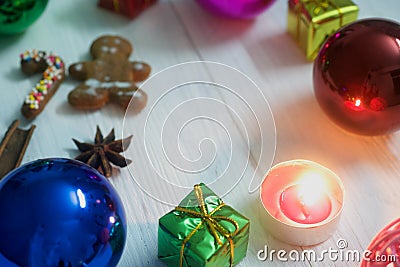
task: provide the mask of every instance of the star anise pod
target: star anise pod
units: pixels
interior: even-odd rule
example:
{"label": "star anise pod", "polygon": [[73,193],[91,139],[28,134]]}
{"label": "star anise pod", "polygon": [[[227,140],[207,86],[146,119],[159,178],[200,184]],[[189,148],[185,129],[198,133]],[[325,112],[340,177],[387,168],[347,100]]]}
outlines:
{"label": "star anise pod", "polygon": [[81,153],[75,159],[85,163],[96,169],[101,173],[107,177],[110,177],[112,173],[112,167],[110,163],[120,167],[125,167],[133,161],[127,159],[118,153],[123,152],[124,148],[127,148],[130,144],[132,137],[132,135],[126,138],[118,140],[115,140],[115,134],[113,128],[108,135],[104,139],[100,129],[98,125],[95,137],[94,144],[84,143],[80,142],[75,139],[72,139],[78,148]]}

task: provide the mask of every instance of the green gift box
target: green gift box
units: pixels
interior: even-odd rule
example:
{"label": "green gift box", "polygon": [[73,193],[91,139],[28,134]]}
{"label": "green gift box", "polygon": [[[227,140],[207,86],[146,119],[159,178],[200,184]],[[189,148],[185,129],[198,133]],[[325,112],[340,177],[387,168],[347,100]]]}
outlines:
{"label": "green gift box", "polygon": [[194,186],[194,190],[182,200],[179,206],[159,219],[158,236],[158,255],[159,259],[171,267],[217,267],[234,266],[243,259],[246,255],[249,236],[249,227],[250,223],[248,219],[226,204],[212,191],[202,183]]}
{"label": "green gift box", "polygon": [[301,48],[305,53],[308,60],[314,60],[318,53],[321,46],[326,39],[340,28],[356,20],[358,15],[359,8],[350,0],[289,0],[288,5],[288,19],[287,23],[288,31],[298,43]]}

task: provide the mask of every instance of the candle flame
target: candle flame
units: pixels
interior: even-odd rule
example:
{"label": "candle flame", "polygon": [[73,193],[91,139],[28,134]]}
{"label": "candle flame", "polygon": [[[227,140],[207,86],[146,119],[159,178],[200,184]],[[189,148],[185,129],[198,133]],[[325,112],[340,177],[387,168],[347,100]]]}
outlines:
{"label": "candle flame", "polygon": [[298,197],[301,202],[303,206],[311,206],[315,204],[321,200],[326,193],[327,187],[325,180],[322,176],[317,173],[313,172],[306,172],[299,180],[299,186],[300,186],[299,190]]}

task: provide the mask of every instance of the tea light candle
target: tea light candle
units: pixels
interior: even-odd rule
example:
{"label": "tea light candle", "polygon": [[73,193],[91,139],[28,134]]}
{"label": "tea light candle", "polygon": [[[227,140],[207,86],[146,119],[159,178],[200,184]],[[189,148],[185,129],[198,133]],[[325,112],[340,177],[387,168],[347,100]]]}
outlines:
{"label": "tea light candle", "polygon": [[343,207],[344,193],[344,188],[340,179],[335,173],[323,166],[311,161],[303,160],[294,160],[283,162],[271,168],[264,180],[261,187],[260,197],[267,214],[266,219],[266,226],[272,235],[284,242],[295,245],[302,246],[308,246],[317,244],[322,242],[329,238],[335,230]]}

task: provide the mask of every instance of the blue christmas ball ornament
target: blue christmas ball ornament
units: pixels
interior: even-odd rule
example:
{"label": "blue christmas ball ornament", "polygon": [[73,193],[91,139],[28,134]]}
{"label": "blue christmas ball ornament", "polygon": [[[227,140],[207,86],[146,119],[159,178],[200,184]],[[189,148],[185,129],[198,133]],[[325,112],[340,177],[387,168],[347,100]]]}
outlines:
{"label": "blue christmas ball ornament", "polygon": [[109,267],[116,266],[122,254],[126,239],[127,227],[123,205],[116,191],[104,176],[92,168],[78,161],[67,159],[44,159],[28,163],[11,172],[0,181],[0,267]]}

